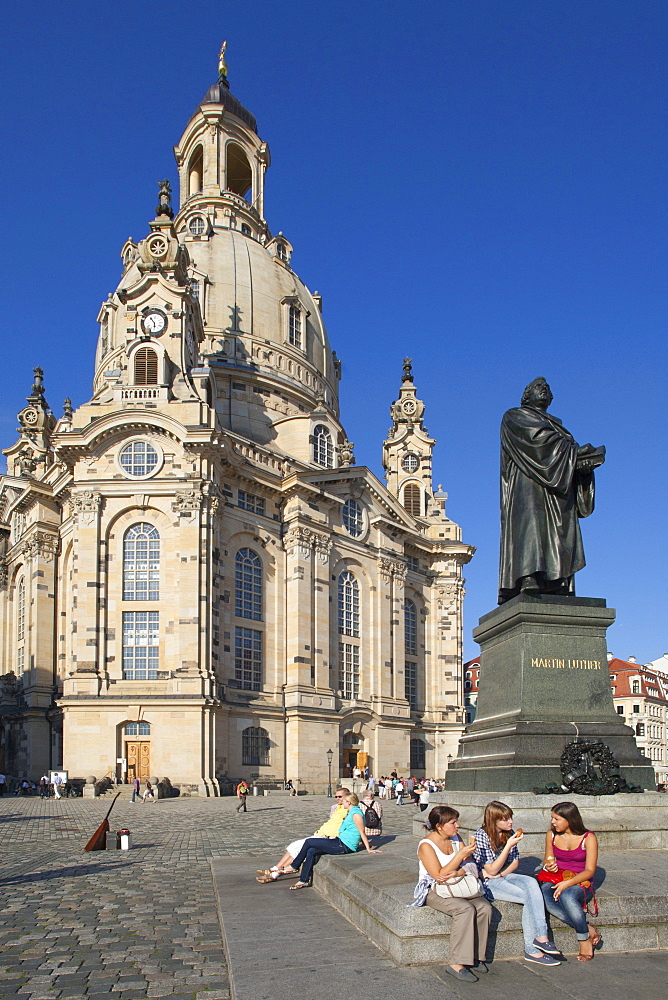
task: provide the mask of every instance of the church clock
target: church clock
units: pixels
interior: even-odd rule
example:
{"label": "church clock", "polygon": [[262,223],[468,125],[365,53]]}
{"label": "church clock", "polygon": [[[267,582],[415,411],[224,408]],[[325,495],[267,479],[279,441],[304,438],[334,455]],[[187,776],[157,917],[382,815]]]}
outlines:
{"label": "church clock", "polygon": [[158,310],[152,309],[143,316],[141,322],[142,331],[146,334],[153,335],[160,335],[166,327],[167,321],[165,314]]}

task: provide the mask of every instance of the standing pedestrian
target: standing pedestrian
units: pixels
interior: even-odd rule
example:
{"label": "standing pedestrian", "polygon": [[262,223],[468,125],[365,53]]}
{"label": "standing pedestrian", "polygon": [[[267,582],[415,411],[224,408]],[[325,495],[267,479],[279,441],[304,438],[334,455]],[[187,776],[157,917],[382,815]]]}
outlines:
{"label": "standing pedestrian", "polygon": [[57,800],[61,798],[61,790],[63,783],[63,779],[61,774],[55,771],[53,778],[54,796]]}
{"label": "standing pedestrian", "polygon": [[401,807],[403,804],[404,784],[401,778],[398,778],[395,784],[396,804]]}
{"label": "standing pedestrian", "polygon": [[368,837],[379,836],[382,832],[382,806],[380,802],[375,799],[373,790],[367,790],[364,794],[360,807],[364,814],[364,821],[365,833]]}
{"label": "standing pedestrian", "polygon": [[145,803],[148,799],[154,802],[155,800],[155,795],[153,787],[150,781],[147,778],[146,783],[146,787],[144,792],[142,796],[142,802]]}
{"label": "standing pedestrian", "polygon": [[242,811],[247,812],[247,797],[249,793],[249,787],[243,778],[236,787],[236,794],[239,801],[236,811],[238,813]]}
{"label": "standing pedestrian", "polygon": [[40,777],[39,782],[39,792],[40,798],[49,798],[49,780],[48,775],[45,774]]}
{"label": "standing pedestrian", "polygon": [[135,775],[133,779],[132,786],[132,793],[131,802],[134,803],[140,792],[140,782],[139,778]]}
{"label": "standing pedestrian", "polygon": [[3,796],[5,791],[6,780],[6,776],[2,773],[0,773],[0,796]]}

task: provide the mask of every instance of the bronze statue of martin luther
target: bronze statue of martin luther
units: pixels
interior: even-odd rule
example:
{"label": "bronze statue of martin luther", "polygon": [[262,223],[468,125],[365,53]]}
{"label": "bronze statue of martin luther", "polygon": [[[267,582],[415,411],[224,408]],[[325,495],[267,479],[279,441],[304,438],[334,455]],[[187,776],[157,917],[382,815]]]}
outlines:
{"label": "bronze statue of martin luther", "polygon": [[536,378],[524,390],[520,407],[512,408],[504,414],[501,427],[501,538],[499,592],[498,603],[502,604],[520,593],[574,596],[574,574],[586,565],[578,518],[589,516],[594,508],[594,469],[605,462],[605,447],[579,446],[557,418],[547,412],[553,398],[549,385],[544,378]]}

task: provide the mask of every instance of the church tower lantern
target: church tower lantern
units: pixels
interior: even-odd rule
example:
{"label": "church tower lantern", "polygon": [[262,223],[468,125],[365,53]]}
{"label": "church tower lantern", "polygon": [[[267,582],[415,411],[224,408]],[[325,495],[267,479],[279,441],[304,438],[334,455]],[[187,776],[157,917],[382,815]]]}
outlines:
{"label": "church tower lantern", "polygon": [[408,512],[417,517],[426,517],[432,503],[432,454],[435,440],[430,437],[423,423],[425,405],[417,396],[417,391],[413,381],[411,359],[405,357],[399,397],[391,406],[390,411],[393,422],[383,446],[383,460],[388,490],[397,497]]}

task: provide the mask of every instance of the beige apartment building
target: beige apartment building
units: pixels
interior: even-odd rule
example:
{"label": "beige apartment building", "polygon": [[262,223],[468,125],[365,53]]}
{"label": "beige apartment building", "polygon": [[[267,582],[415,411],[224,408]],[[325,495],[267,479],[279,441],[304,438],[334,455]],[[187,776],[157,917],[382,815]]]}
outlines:
{"label": "beige apartment building", "polygon": [[0,702],[3,767],[10,775],[38,777],[46,767],[64,766],[71,776],[167,777],[184,792],[217,795],[225,779],[291,780],[321,791],[328,777],[327,750],[334,751],[333,774],[367,762],[373,771],[443,775],[463,728],[462,567],[474,553],[446,512],[446,493],[432,486],[433,441],[424,425],[424,410],[406,358],[383,452],[386,484],[356,462],[339,414],[338,387],[342,369],[324,327],[321,296],[306,287],[292,268],[293,245],[282,234],[272,235],[264,218],[265,176],[271,157],[253,116],[231,93],[223,72],[199,104],[175,149],[181,190],[175,216],[168,183],[162,183],[157,213],[143,239],[122,246],[122,280],[98,311],[99,335],[90,401],[56,419],[49,410],[41,369],[19,415],[20,437],[6,452],[9,472],[0,480]]}

